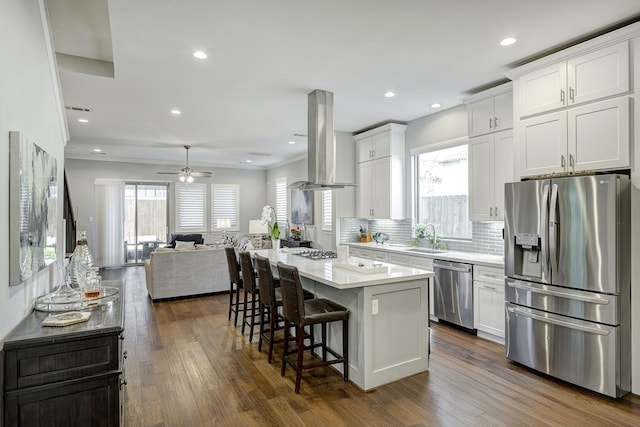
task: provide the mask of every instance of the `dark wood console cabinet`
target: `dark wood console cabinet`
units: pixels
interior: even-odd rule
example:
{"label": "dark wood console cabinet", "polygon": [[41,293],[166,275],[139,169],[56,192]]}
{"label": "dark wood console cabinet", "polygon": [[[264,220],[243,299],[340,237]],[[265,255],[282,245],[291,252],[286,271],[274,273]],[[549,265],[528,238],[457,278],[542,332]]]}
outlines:
{"label": "dark wood console cabinet", "polygon": [[311,248],[311,241],[300,240],[286,239],[281,239],[280,242],[280,246],[283,248],[287,248],[302,247]]}
{"label": "dark wood console cabinet", "polygon": [[61,327],[42,327],[42,322],[49,314],[35,311],[26,318],[7,339],[4,344],[5,363],[4,388],[4,419],[6,427],[23,426],[123,426],[124,387],[123,359],[127,357],[122,345],[124,338],[124,301],[121,281],[105,281],[103,286],[114,286],[120,288],[119,299],[92,309],[92,315],[87,322]]}

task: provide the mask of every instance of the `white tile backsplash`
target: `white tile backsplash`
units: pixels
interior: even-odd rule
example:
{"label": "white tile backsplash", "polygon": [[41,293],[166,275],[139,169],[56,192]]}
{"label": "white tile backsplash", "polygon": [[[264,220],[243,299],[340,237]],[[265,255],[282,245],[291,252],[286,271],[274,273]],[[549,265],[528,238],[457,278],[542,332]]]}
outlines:
{"label": "white tile backsplash", "polygon": [[[389,243],[413,245],[413,229],[411,220],[370,220],[355,218],[341,218],[341,232],[340,241],[344,243],[349,242],[357,242],[359,238],[359,230],[360,226],[367,228],[371,233],[378,232],[384,232],[390,236]],[[504,255],[504,249],[503,234],[504,222],[472,222],[472,240],[463,240],[443,239],[447,249],[458,251],[483,253],[495,255]],[[425,239],[420,239],[417,246],[428,246],[429,242]]]}

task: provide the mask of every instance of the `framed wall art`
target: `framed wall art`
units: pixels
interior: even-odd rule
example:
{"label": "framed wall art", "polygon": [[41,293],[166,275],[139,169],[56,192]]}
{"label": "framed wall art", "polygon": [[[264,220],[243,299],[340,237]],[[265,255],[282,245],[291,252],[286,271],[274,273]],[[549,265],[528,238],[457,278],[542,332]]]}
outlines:
{"label": "framed wall art", "polygon": [[291,189],[291,224],[298,224],[309,225],[313,224],[313,193],[311,190]]}
{"label": "framed wall art", "polygon": [[9,159],[10,166],[9,217],[9,243],[10,285],[17,285],[30,278],[42,269],[56,260],[57,231],[56,222],[58,188],[56,159],[39,146],[31,142],[21,132],[11,131],[9,137],[10,142]]}

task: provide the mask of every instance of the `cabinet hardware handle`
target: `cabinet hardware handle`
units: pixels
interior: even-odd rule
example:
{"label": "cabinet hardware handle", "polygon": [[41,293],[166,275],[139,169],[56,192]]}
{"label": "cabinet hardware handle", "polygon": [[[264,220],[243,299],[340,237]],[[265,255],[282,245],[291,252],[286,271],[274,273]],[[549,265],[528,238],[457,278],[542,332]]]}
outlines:
{"label": "cabinet hardware handle", "polygon": [[574,89],[570,87],[569,90],[569,97],[571,101],[571,102],[575,102],[574,95]]}
{"label": "cabinet hardware handle", "polygon": [[493,216],[493,207],[490,207],[490,216]]}
{"label": "cabinet hardware handle", "polygon": [[124,334],[121,334],[119,337],[120,340],[124,340],[125,338]]}
{"label": "cabinet hardware handle", "polygon": [[574,168],[575,165],[574,158],[573,154],[569,154],[569,164],[571,168]]}
{"label": "cabinet hardware handle", "polygon": [[496,117],[494,117],[494,128],[497,128],[498,126],[498,118]]}
{"label": "cabinet hardware handle", "polygon": [[489,127],[490,129],[493,128],[492,123],[492,118],[489,118]]}
{"label": "cabinet hardware handle", "polygon": [[565,156],[563,155],[561,155],[561,167],[564,168],[565,168]]}
{"label": "cabinet hardware handle", "polygon": [[560,91],[560,99],[562,103],[563,105],[565,101],[565,92],[562,88]]}
{"label": "cabinet hardware handle", "polygon": [[372,157],[375,157],[376,156],[376,152],[374,149],[372,152]]}
{"label": "cabinet hardware handle", "polygon": [[127,359],[128,354],[126,350],[123,352],[123,359]]}
{"label": "cabinet hardware handle", "polygon": [[494,215],[497,216],[498,216],[498,207],[496,207],[498,206],[494,207]]}
{"label": "cabinet hardware handle", "polygon": [[494,291],[496,290],[495,287],[484,285],[483,285],[480,287],[487,289],[494,290]]}

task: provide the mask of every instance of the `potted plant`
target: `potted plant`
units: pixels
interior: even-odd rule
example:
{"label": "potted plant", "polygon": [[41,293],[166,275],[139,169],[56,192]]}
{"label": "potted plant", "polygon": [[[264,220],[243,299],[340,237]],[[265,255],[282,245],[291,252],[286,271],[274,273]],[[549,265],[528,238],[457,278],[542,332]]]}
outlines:
{"label": "potted plant", "polygon": [[300,241],[301,239],[301,230],[299,226],[294,227],[296,228],[291,228],[290,230],[291,238],[296,241]]}

